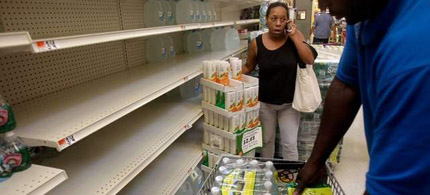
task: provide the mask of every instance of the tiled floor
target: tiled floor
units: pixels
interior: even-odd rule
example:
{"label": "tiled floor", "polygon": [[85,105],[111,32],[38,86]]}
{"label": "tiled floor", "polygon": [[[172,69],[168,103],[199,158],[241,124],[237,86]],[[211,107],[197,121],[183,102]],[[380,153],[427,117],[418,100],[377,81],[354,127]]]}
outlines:
{"label": "tiled floor", "polygon": [[365,175],[368,169],[368,165],[369,159],[367,151],[367,147],[364,132],[364,126],[363,121],[362,112],[360,111],[351,127],[347,133],[344,138],[344,143],[341,157],[340,162],[335,168],[335,177],[338,179],[341,186],[344,190],[347,195],[362,195],[365,190]]}

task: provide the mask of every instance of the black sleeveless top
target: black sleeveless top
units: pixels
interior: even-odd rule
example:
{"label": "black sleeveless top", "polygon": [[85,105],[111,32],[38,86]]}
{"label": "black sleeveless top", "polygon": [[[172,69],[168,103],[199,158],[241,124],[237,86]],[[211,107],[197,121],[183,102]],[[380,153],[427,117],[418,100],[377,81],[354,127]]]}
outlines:
{"label": "black sleeveless top", "polygon": [[262,34],[256,38],[257,46],[257,63],[260,69],[259,74],[259,100],[266,103],[280,105],[287,103],[292,103],[294,95],[298,63],[301,62],[296,48],[293,41],[289,38],[287,40],[281,47],[275,50],[269,50],[263,45]]}

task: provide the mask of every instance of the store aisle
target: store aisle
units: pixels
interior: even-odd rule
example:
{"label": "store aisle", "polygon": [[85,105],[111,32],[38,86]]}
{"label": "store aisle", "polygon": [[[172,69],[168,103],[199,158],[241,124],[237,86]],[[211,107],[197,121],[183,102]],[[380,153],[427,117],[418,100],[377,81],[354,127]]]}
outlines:
{"label": "store aisle", "polygon": [[335,177],[339,180],[340,184],[344,190],[347,195],[362,195],[365,190],[365,175],[368,169],[368,165],[369,159],[367,151],[367,147],[364,133],[363,114],[361,109],[350,129],[347,133],[344,138],[344,143],[341,156],[340,163],[336,165],[335,172]]}

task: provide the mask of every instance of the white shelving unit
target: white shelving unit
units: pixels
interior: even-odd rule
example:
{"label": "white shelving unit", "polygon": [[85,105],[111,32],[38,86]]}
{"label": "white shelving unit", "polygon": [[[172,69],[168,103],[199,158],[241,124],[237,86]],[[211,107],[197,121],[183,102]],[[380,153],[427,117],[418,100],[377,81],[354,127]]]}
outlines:
{"label": "white shelving unit", "polygon": [[173,60],[164,63],[156,64],[152,64],[142,67],[138,67],[115,74],[44,97],[31,102],[21,104],[15,107],[16,117],[20,124],[16,130],[17,135],[29,146],[44,146],[56,148],[59,152],[100,129],[160,96],[202,73],[201,68],[202,61],[210,59],[225,59],[237,53],[243,52],[247,47],[247,43],[243,41],[240,49],[232,51],[222,51],[205,53],[200,55],[193,55],[185,54],[179,55]]}
{"label": "white shelving unit", "polygon": [[119,194],[126,195],[137,195],[148,194],[167,195],[174,194],[180,187],[189,175],[191,171],[195,168],[202,158],[201,140],[202,136],[201,127],[193,128],[183,135],[152,163],[120,192]]}
{"label": "white shelving unit", "polygon": [[[167,97],[159,97],[201,74],[201,64],[203,60],[224,60],[231,56],[241,53],[247,49],[246,41],[242,42],[239,49],[196,54],[181,54],[170,60],[159,64],[145,64],[146,60],[144,44],[146,40],[138,38],[171,33],[176,48],[183,46],[182,33],[174,33],[191,30],[241,25],[257,24],[259,20],[238,20],[238,17],[222,18],[222,9],[230,5],[230,1],[215,2],[215,8],[222,22],[199,23],[148,28],[144,28],[143,17],[143,2],[138,0],[124,1],[115,0],[102,2],[51,0],[36,2],[29,0],[0,2],[1,6],[0,22],[6,33],[0,33],[0,57],[2,68],[6,70],[0,80],[5,99],[11,99],[18,124],[16,133],[28,146],[46,146],[62,151],[58,156],[42,159],[42,165],[35,165],[0,184],[0,195],[43,194],[82,195],[118,194],[129,183],[132,192],[146,186],[150,189],[147,194],[174,194],[201,158],[201,135],[192,132],[178,139],[185,132],[202,116],[201,98],[190,100],[180,100]],[[239,5],[256,3],[262,0],[248,1],[234,0],[233,4]],[[153,187],[152,182],[157,182],[157,187]],[[133,185],[141,181],[140,186]],[[168,166],[174,161],[175,166]]]}
{"label": "white shelving unit", "polygon": [[258,23],[259,19],[252,19],[248,20],[244,20],[223,22],[199,23],[177,25],[149,28],[145,28],[129,30],[118,31],[99,33],[60,37],[33,40],[28,32],[22,32],[0,33],[0,54],[21,51],[36,53],[51,51],[95,44],[130,39],[170,33],[183,31],[219,27],[237,25],[244,25]]}
{"label": "white shelving unit", "polygon": [[202,115],[202,110],[198,102],[200,98],[192,100],[172,100],[168,101],[163,97],[130,114],[77,144],[65,151],[58,157],[46,160],[43,164],[49,166],[62,168],[68,173],[69,179],[61,185],[50,192],[50,194],[76,195],[77,194],[116,194],[154,160],[180,136],[187,130],[191,128],[193,123],[199,119]]}
{"label": "white shelving unit", "polygon": [[37,195],[44,194],[48,192],[63,182],[68,178],[64,170],[57,169],[43,166],[36,165],[32,165],[30,168],[22,172],[16,173],[9,179],[7,181],[0,183],[0,191],[2,195],[27,195],[25,194],[33,195]]}

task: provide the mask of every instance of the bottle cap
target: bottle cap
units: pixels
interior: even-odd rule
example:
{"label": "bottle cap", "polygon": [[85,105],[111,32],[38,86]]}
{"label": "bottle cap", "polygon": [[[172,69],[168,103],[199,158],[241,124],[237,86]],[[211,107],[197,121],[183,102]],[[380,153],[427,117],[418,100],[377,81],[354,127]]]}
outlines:
{"label": "bottle cap", "polygon": [[266,165],[267,168],[272,168],[274,166],[272,161],[266,161],[265,165]]}
{"label": "bottle cap", "polygon": [[266,190],[270,190],[271,189],[273,185],[272,186],[272,182],[268,181],[267,180],[264,184],[264,188],[265,186]]}
{"label": "bottle cap", "polygon": [[222,183],[223,179],[223,177],[221,176],[217,176],[216,178],[215,176],[215,181],[220,184]]}
{"label": "bottle cap", "polygon": [[212,187],[211,189],[211,193],[214,195],[216,195],[220,194],[220,189],[217,187]]}
{"label": "bottle cap", "polygon": [[224,166],[220,166],[219,169],[220,172],[223,173],[225,172],[227,168]]}
{"label": "bottle cap", "polygon": [[223,159],[223,163],[226,164],[230,163],[230,159],[226,157],[224,158]]}
{"label": "bottle cap", "polygon": [[257,168],[258,166],[258,161],[256,160],[252,160],[250,163],[250,164],[253,168]]}
{"label": "bottle cap", "polygon": [[244,164],[244,160],[242,159],[238,159],[236,162],[236,163],[242,165],[240,164]]}

